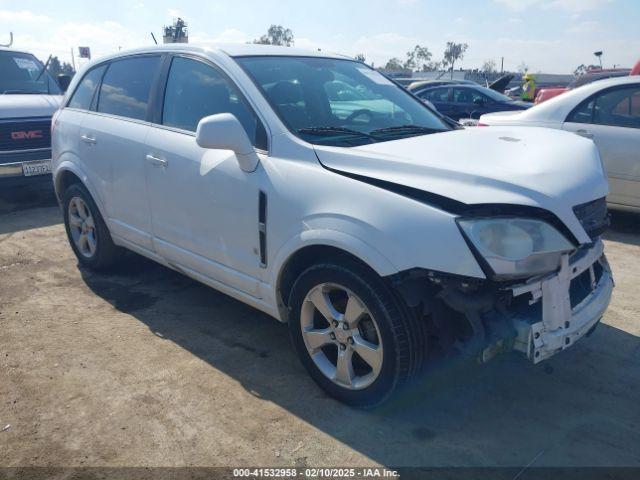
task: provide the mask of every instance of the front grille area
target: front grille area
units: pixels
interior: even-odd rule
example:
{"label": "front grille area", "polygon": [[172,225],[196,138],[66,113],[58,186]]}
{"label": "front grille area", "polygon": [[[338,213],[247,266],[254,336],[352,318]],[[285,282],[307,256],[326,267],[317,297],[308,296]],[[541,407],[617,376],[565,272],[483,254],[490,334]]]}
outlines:
{"label": "front grille area", "polygon": [[51,159],[51,149],[45,147],[44,149],[20,151],[12,153],[0,152],[0,165],[5,164],[12,163],[16,163],[28,161],[43,160]]}
{"label": "front grille area", "polygon": [[51,118],[32,118],[30,119],[12,119],[0,121],[0,152],[5,151],[28,150],[32,149],[51,148],[51,138],[50,134],[51,126]]}
{"label": "front grille area", "polygon": [[576,277],[571,280],[570,287],[570,300],[571,308],[573,309],[580,303],[593,291],[594,287],[592,280],[596,284],[598,284],[603,274],[603,268],[599,261],[597,261],[592,265],[593,271],[593,279],[589,268]]}
{"label": "front grille area", "polygon": [[609,217],[607,210],[606,198],[605,197],[579,205],[575,206],[573,210],[576,216],[591,239],[594,240],[604,232],[610,224]]}

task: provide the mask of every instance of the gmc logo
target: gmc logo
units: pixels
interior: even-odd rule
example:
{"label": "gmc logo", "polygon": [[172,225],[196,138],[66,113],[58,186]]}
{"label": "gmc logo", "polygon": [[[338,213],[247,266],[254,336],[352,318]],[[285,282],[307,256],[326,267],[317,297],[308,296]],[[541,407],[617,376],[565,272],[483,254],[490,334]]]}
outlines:
{"label": "gmc logo", "polygon": [[16,140],[37,139],[43,138],[43,134],[42,130],[34,130],[30,131],[21,131],[11,132],[11,136],[12,140]]}

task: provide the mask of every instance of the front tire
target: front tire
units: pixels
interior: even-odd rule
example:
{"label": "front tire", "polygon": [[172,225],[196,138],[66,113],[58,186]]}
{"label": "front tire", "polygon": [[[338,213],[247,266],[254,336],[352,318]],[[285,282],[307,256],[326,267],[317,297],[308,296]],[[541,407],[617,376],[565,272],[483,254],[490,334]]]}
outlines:
{"label": "front tire", "polygon": [[65,227],[69,242],[80,264],[85,267],[97,270],[103,269],[113,266],[120,258],[122,254],[122,249],[114,244],[107,227],[92,197],[84,186],[76,183],[71,185],[65,190],[63,200],[63,210]]}
{"label": "front tire", "polygon": [[424,341],[418,338],[423,331],[379,276],[365,266],[346,259],[338,264],[331,262],[315,265],[304,271],[295,282],[290,297],[291,314],[289,321],[289,328],[294,346],[303,364],[316,383],[334,398],[352,406],[371,407],[381,404],[421,368],[424,352]]}

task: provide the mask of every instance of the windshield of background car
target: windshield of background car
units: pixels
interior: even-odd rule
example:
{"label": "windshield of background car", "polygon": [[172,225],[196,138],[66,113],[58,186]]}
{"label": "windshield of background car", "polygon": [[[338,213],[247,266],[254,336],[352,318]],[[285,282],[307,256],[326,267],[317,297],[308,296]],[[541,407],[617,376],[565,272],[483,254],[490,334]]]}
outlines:
{"label": "windshield of background car", "polygon": [[258,57],[237,57],[237,61],[259,87],[273,108],[292,133],[313,144],[340,146],[353,146],[451,130],[439,117],[423,104],[378,72],[361,63],[349,60],[307,57],[262,56]]}
{"label": "windshield of background car", "polygon": [[43,64],[31,54],[7,51],[0,51],[0,94],[61,94],[59,87],[47,72],[42,72]]}
{"label": "windshield of background car", "polygon": [[511,102],[512,100],[511,98],[494,90],[487,88],[482,88],[480,91],[484,94],[491,98],[493,100],[499,102]]}

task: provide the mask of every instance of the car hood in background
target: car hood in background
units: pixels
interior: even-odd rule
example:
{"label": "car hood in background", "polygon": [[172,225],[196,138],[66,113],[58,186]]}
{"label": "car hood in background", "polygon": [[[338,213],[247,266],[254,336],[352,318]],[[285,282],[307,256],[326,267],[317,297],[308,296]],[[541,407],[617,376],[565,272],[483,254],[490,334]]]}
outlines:
{"label": "car hood in background", "polygon": [[532,107],[534,103],[517,100],[514,100],[508,103],[524,109],[528,109]]}
{"label": "car hood in background", "polygon": [[13,118],[42,117],[51,117],[55,111],[59,108],[63,97],[62,95],[30,94],[5,94],[0,96],[0,119]]}
{"label": "car hood in background", "polygon": [[607,195],[608,187],[601,162],[594,144],[590,141],[566,132],[546,129],[509,127],[505,128],[474,128],[421,136],[348,148],[315,145],[318,158],[322,165],[334,171],[410,187],[470,205],[479,204],[508,204],[534,206],[552,212],[562,220],[581,243],[590,241],[571,209],[575,206]]}

